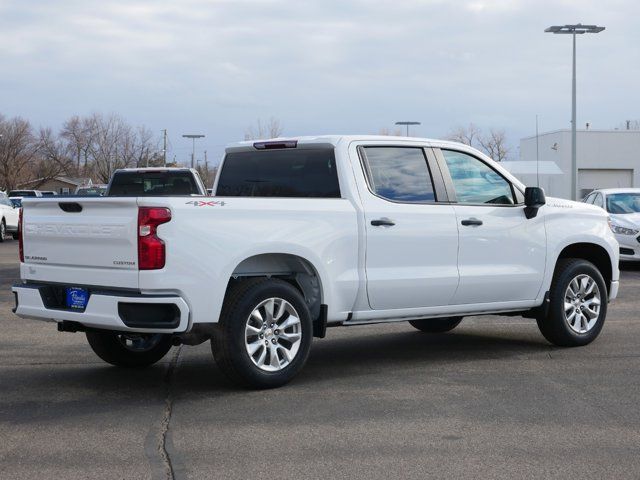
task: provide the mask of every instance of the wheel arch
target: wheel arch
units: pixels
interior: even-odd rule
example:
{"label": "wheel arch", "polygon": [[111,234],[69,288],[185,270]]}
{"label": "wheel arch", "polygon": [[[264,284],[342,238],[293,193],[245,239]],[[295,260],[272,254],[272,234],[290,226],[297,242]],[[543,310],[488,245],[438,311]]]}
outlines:
{"label": "wheel arch", "polygon": [[613,274],[612,259],[608,252],[605,248],[598,244],[585,242],[575,243],[565,246],[559,254],[556,260],[554,270],[554,277],[555,277],[559,262],[564,259],[571,258],[577,258],[586,260],[594,264],[603,276],[608,292],[610,292]]}
{"label": "wheel arch", "polygon": [[322,307],[326,302],[321,275],[315,265],[308,259],[295,254],[278,252],[256,254],[248,257],[238,263],[231,274],[226,288],[226,292],[236,284],[246,278],[265,277],[274,277],[283,279],[299,290],[306,302],[314,322],[322,317],[324,311],[326,316],[326,308]]}

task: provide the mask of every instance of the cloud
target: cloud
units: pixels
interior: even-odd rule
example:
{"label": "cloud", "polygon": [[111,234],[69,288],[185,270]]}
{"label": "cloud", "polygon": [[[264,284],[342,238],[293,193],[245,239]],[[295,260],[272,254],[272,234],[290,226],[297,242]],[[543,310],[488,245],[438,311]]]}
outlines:
{"label": "cloud", "polygon": [[0,78],[0,91],[5,92],[0,108],[5,115],[19,114],[43,124],[59,125],[69,113],[114,112],[158,130],[196,128],[210,132],[211,147],[241,138],[247,125],[259,117],[279,116],[287,133],[374,133],[402,117],[423,121],[416,134],[441,137],[453,126],[470,122],[489,127],[506,128],[515,138],[531,132],[535,114],[539,114],[543,128],[568,127],[570,92],[570,39],[543,33],[545,27],[555,23],[599,21],[608,27],[604,33],[579,38],[579,117],[589,119],[595,127],[609,127],[636,113],[628,106],[640,104],[635,82],[640,73],[636,21],[640,5],[633,1],[557,0],[388,1],[338,0],[296,2],[284,1],[147,1],[5,0],[0,6],[0,56],[5,74]]}

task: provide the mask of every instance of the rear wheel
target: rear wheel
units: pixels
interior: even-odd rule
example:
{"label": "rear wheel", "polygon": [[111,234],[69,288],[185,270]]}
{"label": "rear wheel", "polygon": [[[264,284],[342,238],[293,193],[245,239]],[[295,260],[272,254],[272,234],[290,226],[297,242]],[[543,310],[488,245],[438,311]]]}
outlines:
{"label": "rear wheel", "polygon": [[4,219],[3,218],[0,222],[0,242],[4,242],[6,234],[6,224]]}
{"label": "rear wheel", "polygon": [[14,232],[13,234],[12,232],[12,236],[14,240],[18,240],[19,239],[19,235],[18,232]]}
{"label": "rear wheel", "polygon": [[580,259],[566,259],[559,261],[549,294],[550,302],[547,314],[538,318],[537,323],[542,334],[550,342],[556,345],[569,347],[586,345],[594,340],[599,334],[603,327],[607,311],[607,291],[605,282],[599,270],[590,262]]}
{"label": "rear wheel", "polygon": [[170,336],[163,334],[144,334],[101,331],[97,332],[86,332],[87,340],[93,351],[104,361],[117,366],[133,368],[138,367],[145,367],[154,364],[165,356],[172,346]]}
{"label": "rear wheel", "polygon": [[412,320],[408,322],[417,329],[423,332],[430,333],[444,333],[453,330],[462,321],[463,317],[442,317],[444,318],[439,318],[419,320]]}
{"label": "rear wheel", "polygon": [[234,286],[227,296],[220,319],[219,330],[212,340],[211,347],[216,362],[225,375],[237,384],[252,388],[271,388],[280,386],[290,381],[305,364],[310,350],[312,338],[312,321],[304,299],[298,290],[282,279],[247,279]]}

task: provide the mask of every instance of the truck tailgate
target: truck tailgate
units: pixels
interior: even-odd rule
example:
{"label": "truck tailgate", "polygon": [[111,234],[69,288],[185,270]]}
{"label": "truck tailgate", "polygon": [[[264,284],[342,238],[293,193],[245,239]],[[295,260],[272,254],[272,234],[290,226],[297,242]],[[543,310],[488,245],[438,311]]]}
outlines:
{"label": "truck tailgate", "polygon": [[24,262],[21,269],[22,280],[45,281],[86,285],[113,286],[138,289],[138,270],[137,231],[138,208],[136,198],[119,198],[97,197],[93,198],[49,198],[25,199],[23,206],[23,224]]}

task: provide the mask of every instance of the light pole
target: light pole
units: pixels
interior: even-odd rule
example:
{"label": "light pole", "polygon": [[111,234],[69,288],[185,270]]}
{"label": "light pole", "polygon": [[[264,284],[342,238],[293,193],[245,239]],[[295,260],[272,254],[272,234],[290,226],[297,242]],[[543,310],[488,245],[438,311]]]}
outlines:
{"label": "light pole", "polygon": [[571,194],[573,200],[577,200],[577,168],[576,139],[576,35],[587,33],[598,33],[606,29],[604,27],[592,25],[573,24],[575,25],[553,26],[548,27],[544,32],[558,34],[571,34],[573,38],[572,76],[572,148],[571,167],[572,171],[571,178]]}
{"label": "light pole", "polygon": [[395,125],[402,125],[406,126],[406,135],[408,138],[409,134],[409,126],[412,125],[421,125],[421,122],[411,121],[398,121],[400,122],[395,122]]}
{"label": "light pole", "polygon": [[166,158],[167,148],[167,129],[164,129],[162,130],[163,134],[163,164],[165,168],[167,164]]}
{"label": "light pole", "polygon": [[198,134],[183,134],[182,137],[192,139],[193,142],[191,160],[191,168],[194,168],[195,144],[195,139],[200,138],[204,138],[205,136],[206,135]]}

